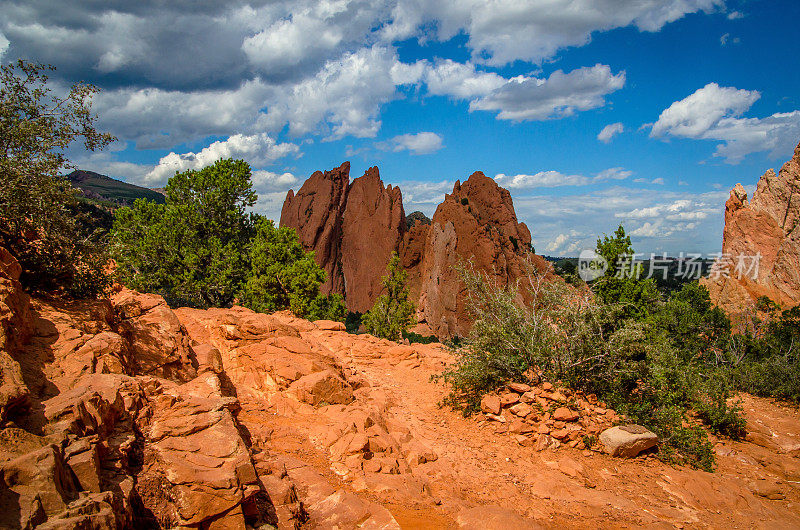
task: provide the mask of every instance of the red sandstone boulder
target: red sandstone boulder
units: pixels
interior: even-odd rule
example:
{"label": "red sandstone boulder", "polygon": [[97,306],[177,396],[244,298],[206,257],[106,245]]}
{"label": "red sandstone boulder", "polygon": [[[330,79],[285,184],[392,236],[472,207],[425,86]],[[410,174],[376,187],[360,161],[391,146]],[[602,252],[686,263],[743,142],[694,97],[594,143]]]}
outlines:
{"label": "red sandstone boulder", "polygon": [[[232,411],[239,407],[236,398],[222,396],[222,386],[216,374],[207,372],[192,381],[179,386],[165,387],[163,393],[152,396],[153,417],[144,430],[146,440],[144,460],[146,468],[141,472],[139,489],[144,505],[156,513],[160,520],[168,521],[175,526],[203,526],[238,507],[250,496],[258,492],[257,477],[245,442],[241,437]],[[238,521],[240,526],[245,522],[240,508],[231,521]],[[173,501],[168,504],[162,503],[165,495]],[[162,492],[152,488],[156,484],[160,485]]]}
{"label": "red sandstone boulder", "polygon": [[0,246],[0,423],[16,410],[27,406],[28,390],[24,382],[21,368],[15,357],[25,342],[30,338],[33,328],[29,297],[23,290],[19,280],[22,269],[16,259],[5,249]]}
{"label": "red sandstone boulder", "polygon": [[135,372],[142,375],[152,375],[186,382],[196,376],[196,361],[187,337],[183,331],[179,319],[160,296],[140,293],[128,289],[124,289],[114,295],[112,302],[119,321],[119,333],[128,341],[135,364]]}
{"label": "red sandstone boulder", "polygon": [[[800,220],[800,144],[791,160],[785,163],[777,175],[773,170],[767,171],[760,179],[751,202],[741,184],[737,184],[726,203],[722,253],[730,258],[726,272],[703,279],[715,302],[733,315],[749,308],[755,299],[765,295],[787,308],[800,304],[800,231],[796,229]],[[750,270],[751,261],[747,258],[759,255],[757,269]],[[741,255],[747,257],[742,271],[735,271]]]}
{"label": "red sandstone boulder", "polygon": [[289,392],[295,395],[300,400],[313,405],[326,404],[348,404],[354,399],[352,390],[344,379],[332,370],[325,370],[304,376],[293,383],[289,386]]}

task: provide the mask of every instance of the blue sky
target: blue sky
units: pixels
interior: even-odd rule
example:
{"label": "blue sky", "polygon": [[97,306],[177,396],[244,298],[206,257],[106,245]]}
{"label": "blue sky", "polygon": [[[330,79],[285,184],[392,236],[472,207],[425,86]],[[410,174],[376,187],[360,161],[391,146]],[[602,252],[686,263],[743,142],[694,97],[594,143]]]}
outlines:
{"label": "blue sky", "polygon": [[70,152],[79,166],[150,187],[161,186],[174,171],[197,167],[225,155],[249,160],[260,197],[258,211],[276,218],[288,188],[298,188],[313,171],[352,161],[352,179],[377,164],[384,182],[401,186],[407,213],[419,209],[430,215],[454,182],[480,170],[511,190],[519,219],[529,224],[538,253],[574,256],[622,221],[640,252],[718,252],[721,245],[723,207],[730,188],[741,181],[751,192],[761,173],[786,161],[800,140],[800,74],[796,22],[800,17],[800,3],[790,0],[566,0],[421,2],[417,0],[238,1],[104,2],[102,6],[67,1],[57,11],[45,0],[0,3],[0,62],[20,57],[57,66],[54,82],[61,89],[81,79],[104,89],[94,102],[102,126],[121,140],[104,153]]}

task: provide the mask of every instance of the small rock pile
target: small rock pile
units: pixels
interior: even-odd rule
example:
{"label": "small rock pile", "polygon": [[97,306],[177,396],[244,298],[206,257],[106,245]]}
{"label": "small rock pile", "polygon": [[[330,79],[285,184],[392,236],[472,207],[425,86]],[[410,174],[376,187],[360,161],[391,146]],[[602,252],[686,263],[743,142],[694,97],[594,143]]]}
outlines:
{"label": "small rock pile", "polygon": [[337,425],[325,426],[312,438],[318,446],[326,449],[334,463],[332,468],[341,475],[346,475],[352,471],[359,473],[379,473],[392,475],[409,473],[412,467],[437,460],[438,456],[423,443],[418,440],[407,430],[399,431],[393,428],[377,410],[366,411],[357,406],[330,405],[327,412],[331,417],[342,419]]}
{"label": "small rock pile", "polygon": [[520,383],[510,383],[502,393],[485,395],[481,402],[481,410],[486,419],[497,423],[496,432],[511,434],[521,446],[535,446],[536,450],[553,449],[566,445],[573,448],[600,451],[599,436],[603,431],[620,422],[622,418],[613,410],[609,408],[593,394],[586,395],[582,392],[561,387],[557,388],[551,383],[545,382],[537,386]]}

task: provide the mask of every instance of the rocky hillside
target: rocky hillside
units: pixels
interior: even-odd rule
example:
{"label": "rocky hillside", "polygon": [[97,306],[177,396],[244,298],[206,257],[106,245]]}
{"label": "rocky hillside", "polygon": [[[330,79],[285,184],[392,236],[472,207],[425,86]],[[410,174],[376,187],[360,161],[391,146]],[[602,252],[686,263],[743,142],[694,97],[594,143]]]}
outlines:
{"label": "rocky hillside", "polygon": [[76,170],[65,176],[74,187],[80,189],[86,198],[96,200],[106,201],[121,205],[130,205],[137,199],[142,198],[159,203],[165,202],[164,195],[158,191],[130,184],[95,172],[82,170]]}
{"label": "rocky hillside", "polygon": [[529,262],[541,270],[548,268],[545,261],[533,253],[530,232],[524,223],[518,223],[510,193],[477,171],[463,185],[457,181],[453,190],[438,207],[431,223],[406,221],[400,188],[384,185],[375,166],[360,177],[350,181],[348,162],[330,171],[313,173],[296,194],[290,190],[284,203],[280,225],[295,227],[306,250],[313,250],[318,263],[329,273],[325,291],[344,294],[349,310],[363,312],[371,307],[380,293],[380,281],[392,252],[399,251],[404,268],[409,272],[409,286],[418,310],[418,319],[439,337],[462,335],[468,330],[469,324],[461,294],[463,287],[451,265],[471,259],[477,269],[487,272],[502,286],[509,285],[522,276]]}
{"label": "rocky hillside", "polygon": [[[759,179],[755,193],[749,202],[745,188],[739,183],[733,188],[725,207],[725,226],[723,236],[722,254],[730,260],[725,271],[714,278],[707,278],[703,280],[715,302],[732,314],[738,313],[748,308],[759,296],[767,296],[785,309],[800,304],[800,145],[798,145],[791,160],[785,163],[778,173],[770,169]],[[752,260],[746,258],[758,255],[758,266],[754,271],[749,270]],[[736,270],[741,255],[746,259],[741,271]]]}
{"label": "rocky hillside", "polygon": [[[716,474],[666,466],[646,452],[627,459],[653,443],[644,432],[607,427],[621,418],[595,399],[546,382],[536,386],[512,383],[503,393],[483,399],[483,414],[470,418],[437,405],[447,390],[430,378],[453,360],[440,345],[404,345],[343,331],[341,323],[300,320],[287,313],[260,314],[241,308],[171,310],[160,297],[117,287],[111,299],[73,302],[30,298],[20,289],[17,261],[0,250],[0,528],[177,528],[220,529],[271,528],[452,528],[477,529],[658,526],[684,528],[729,527],[797,528],[800,524],[800,414],[769,401],[743,396],[749,431],[747,442],[715,441],[718,467]],[[585,449],[586,436],[599,436],[602,443]]]}

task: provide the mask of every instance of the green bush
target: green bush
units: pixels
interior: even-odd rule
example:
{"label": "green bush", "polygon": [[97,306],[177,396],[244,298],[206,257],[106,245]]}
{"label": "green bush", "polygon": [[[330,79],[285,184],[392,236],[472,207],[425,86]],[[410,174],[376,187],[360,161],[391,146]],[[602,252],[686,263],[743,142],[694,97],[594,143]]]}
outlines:
{"label": "green bush", "polygon": [[764,322],[757,321],[755,330],[731,337],[729,341],[726,360],[726,371],[732,384],[736,389],[760,396],[789,400],[796,402],[800,401],[800,305],[776,315],[778,310],[773,308],[773,317]]}
{"label": "green bush", "polygon": [[[743,435],[744,423],[736,407],[727,405],[732,390],[715,363],[714,349],[724,336],[726,326],[716,320],[720,316],[707,302],[707,292],[690,285],[668,302],[654,304],[646,313],[630,311],[627,302],[606,303],[586,292],[573,290],[561,282],[547,280],[532,268],[527,281],[513,288],[500,288],[482,274],[462,265],[460,272],[466,287],[468,305],[474,322],[471,332],[453,352],[457,360],[438,377],[449,385],[450,391],[443,403],[470,413],[477,411],[482,396],[511,381],[524,381],[529,369],[535,368],[551,381],[560,380],[574,389],[596,394],[619,412],[656,433],[661,438],[660,455],[666,460],[712,470],[714,461],[713,452],[705,430],[695,418],[704,421],[713,431],[733,437]],[[673,326],[661,326],[664,320],[679,314],[685,317]],[[693,342],[683,340],[694,333],[709,335]],[[718,329],[722,338],[711,333]]]}
{"label": "green bush", "polygon": [[257,195],[252,188],[249,164],[241,160],[226,159],[201,169],[176,173],[167,183],[165,205],[138,198],[132,206],[117,210],[114,220],[112,254],[117,263],[120,280],[131,288],[161,293],[170,304],[198,307],[223,307],[231,304],[245,280],[248,270],[247,246],[254,233],[255,217],[245,211],[256,203]]}
{"label": "green bush", "polygon": [[345,324],[347,332],[353,334],[357,334],[361,326],[362,316],[363,316],[361,312],[353,312],[351,311],[347,313],[345,320]]}
{"label": "green bush", "polygon": [[414,332],[408,331],[403,333],[403,338],[407,339],[410,343],[427,344],[438,342],[438,338],[434,336],[424,336]]}
{"label": "green bush", "polygon": [[414,305],[409,299],[409,291],[406,285],[407,273],[402,268],[398,254],[394,251],[387,266],[387,275],[383,277],[382,281],[384,292],[379,297],[374,305],[368,312],[364,314],[361,320],[366,330],[373,335],[391,340],[400,340],[410,325],[414,312]]}
{"label": "green bush", "polygon": [[341,296],[337,294],[325,296],[320,293],[320,285],[326,281],[326,273],[314,260],[313,253],[305,252],[294,229],[287,227],[276,228],[272,220],[262,219],[257,222],[255,236],[251,242],[249,255],[250,273],[240,294],[243,305],[259,312],[271,312],[288,308],[298,316],[312,320],[322,319],[343,320],[345,311],[344,304]]}
{"label": "green bush", "polygon": [[112,251],[117,263],[120,280],[132,288],[162,294],[171,305],[186,305],[198,307],[228,307],[236,300],[255,311],[266,312],[289,309],[302,318],[343,320],[345,311],[341,295],[322,296],[320,287],[327,275],[315,262],[312,254],[305,252],[294,230],[286,227],[276,228],[273,222],[246,211],[256,203],[257,196],[252,187],[249,164],[241,160],[226,159],[201,169],[177,173],[168,181],[164,205],[138,198],[132,206],[117,210],[115,214]]}
{"label": "green bush", "polygon": [[99,90],[91,85],[74,84],[63,97],[55,95],[48,85],[47,71],[55,68],[19,60],[15,63],[0,65],[0,135],[3,145],[0,158],[0,245],[8,249],[19,261],[23,269],[21,281],[28,290],[55,292],[78,298],[93,297],[101,294],[110,283],[104,271],[107,261],[104,246],[103,231],[76,221],[75,216],[80,207],[75,191],[60,172],[70,166],[64,151],[74,142],[80,140],[88,151],[103,148],[116,138],[97,132],[94,127],[96,116],[91,113],[91,99]]}

